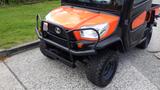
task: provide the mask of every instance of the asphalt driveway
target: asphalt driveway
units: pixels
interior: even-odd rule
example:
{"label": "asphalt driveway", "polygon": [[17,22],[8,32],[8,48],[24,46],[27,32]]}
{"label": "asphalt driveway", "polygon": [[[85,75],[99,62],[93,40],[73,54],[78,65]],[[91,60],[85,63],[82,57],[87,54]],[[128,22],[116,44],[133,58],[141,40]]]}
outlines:
{"label": "asphalt driveway", "polygon": [[[114,78],[112,82],[105,88],[99,88],[94,85],[90,82],[87,79],[85,75],[85,67],[83,64],[79,63],[77,68],[73,69],[56,60],[52,60],[43,56],[38,48],[21,53],[13,56],[9,58],[3,62],[0,62],[0,90],[97,90],[101,89],[108,90],[160,90],[160,59],[158,59],[158,56],[160,52],[160,19],[158,22],[158,27],[154,28],[154,32],[151,43],[150,44],[147,50],[142,50],[135,48],[124,54],[120,54],[120,61],[118,69]],[[159,1],[155,1],[160,3]]]}

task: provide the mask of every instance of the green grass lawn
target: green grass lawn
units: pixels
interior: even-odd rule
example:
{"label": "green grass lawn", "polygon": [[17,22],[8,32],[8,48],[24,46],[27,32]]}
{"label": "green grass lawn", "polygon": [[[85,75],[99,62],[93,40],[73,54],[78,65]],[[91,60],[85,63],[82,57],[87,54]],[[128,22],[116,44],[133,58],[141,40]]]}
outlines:
{"label": "green grass lawn", "polygon": [[37,39],[34,29],[35,29],[35,18],[38,13],[44,17],[48,12],[54,8],[58,7],[60,5],[60,1],[58,0],[54,0],[52,1],[44,2],[35,4],[25,5],[11,6],[7,6],[2,8],[1,6],[0,11],[0,49],[10,48],[10,47],[27,42],[29,42]]}

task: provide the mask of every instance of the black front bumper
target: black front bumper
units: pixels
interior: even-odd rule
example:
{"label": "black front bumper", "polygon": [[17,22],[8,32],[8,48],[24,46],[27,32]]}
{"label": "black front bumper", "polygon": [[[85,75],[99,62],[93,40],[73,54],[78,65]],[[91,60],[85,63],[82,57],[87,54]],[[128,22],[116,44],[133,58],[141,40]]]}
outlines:
{"label": "black front bumper", "polygon": [[48,43],[49,43],[54,46],[60,49],[72,54],[73,55],[79,56],[90,55],[96,54],[96,50],[94,49],[87,50],[81,51],[77,51],[66,47],[62,45],[52,41],[41,36],[38,30],[38,28],[36,28],[36,32],[39,39]]}
{"label": "black front bumper", "polygon": [[[78,51],[65,46],[51,40],[44,37],[43,36],[39,31],[38,27],[36,27],[36,30],[35,30],[39,39],[40,39],[40,48],[43,54],[52,58],[57,59],[67,65],[74,68],[75,67],[76,67],[75,63],[78,57],[86,56],[88,55],[92,55],[96,54],[96,50],[94,48],[87,50],[89,49],[85,50],[81,50],[80,52],[80,50]],[[70,44],[69,42],[68,44]]]}
{"label": "black front bumper", "polygon": [[[98,31],[93,28],[89,28],[83,29],[72,30],[66,31],[66,30],[63,26],[55,24],[56,23],[51,23],[46,21],[42,21],[40,16],[38,15],[37,14],[36,21],[36,28],[35,30],[39,39],[46,42],[47,43],[49,43],[55,47],[60,49],[66,52],[67,52],[72,55],[79,56],[83,56],[96,54],[96,48],[100,40],[100,36],[98,32]],[[70,37],[71,39],[70,34],[77,31],[81,31],[83,30],[92,30],[96,32],[98,36],[98,38],[96,42],[92,42],[92,47],[88,49],[82,49],[84,50],[78,49],[74,49],[70,47],[72,47]],[[39,29],[39,25],[38,27],[39,23],[39,19],[40,19],[41,25],[41,29],[44,27],[42,27],[44,22],[49,23],[59,28],[61,28],[61,29],[66,37],[66,41],[65,46],[61,44],[56,42],[56,41],[60,41],[60,42],[63,40],[58,40],[54,41],[43,36],[42,31],[43,33],[43,29],[40,33]]]}
{"label": "black front bumper", "polygon": [[75,66],[76,68],[75,61],[76,60],[72,60],[70,57],[69,59],[64,57],[65,56],[60,56],[64,54],[65,53],[61,53],[60,55],[54,51],[53,52],[53,48],[51,49],[47,47],[47,42],[41,40],[40,45],[40,49],[42,53],[46,56],[51,58],[54,59],[58,60],[69,66],[74,68]]}

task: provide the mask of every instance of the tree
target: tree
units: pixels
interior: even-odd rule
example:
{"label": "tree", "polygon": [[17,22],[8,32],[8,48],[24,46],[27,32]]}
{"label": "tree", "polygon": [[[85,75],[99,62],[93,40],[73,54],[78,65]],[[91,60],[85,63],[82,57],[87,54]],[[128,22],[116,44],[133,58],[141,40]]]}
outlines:
{"label": "tree", "polygon": [[5,0],[5,4],[9,4],[9,0]]}

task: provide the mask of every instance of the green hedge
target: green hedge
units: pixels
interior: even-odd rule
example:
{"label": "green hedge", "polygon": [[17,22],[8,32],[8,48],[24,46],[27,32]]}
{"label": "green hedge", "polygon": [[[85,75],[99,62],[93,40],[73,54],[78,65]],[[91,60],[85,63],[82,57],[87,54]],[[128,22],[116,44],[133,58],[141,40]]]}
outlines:
{"label": "green hedge", "polygon": [[21,4],[19,3],[26,4],[33,3],[45,1],[54,1],[52,0],[0,0],[0,5],[4,5],[15,4]]}

